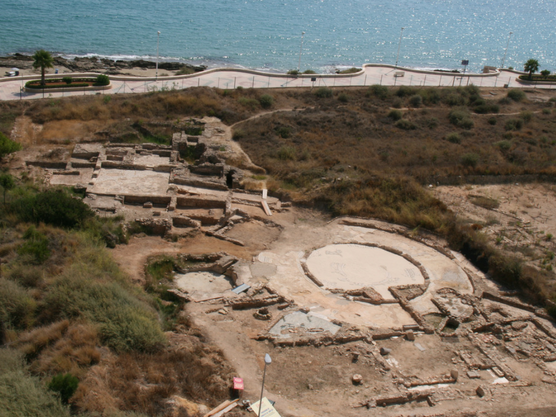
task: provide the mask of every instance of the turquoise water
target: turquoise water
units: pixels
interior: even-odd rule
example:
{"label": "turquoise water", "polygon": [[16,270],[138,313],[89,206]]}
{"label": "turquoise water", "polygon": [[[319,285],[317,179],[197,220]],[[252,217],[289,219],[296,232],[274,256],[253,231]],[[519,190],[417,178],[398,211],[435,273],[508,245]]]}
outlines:
{"label": "turquoise water", "polygon": [[304,30],[301,70],[332,71],[334,67],[359,66],[366,62],[395,64],[401,30],[404,26],[399,58],[399,65],[421,68],[460,68],[462,58],[470,61],[469,70],[478,71],[485,65],[499,66],[504,55],[509,33],[513,32],[509,44],[505,65],[520,68],[527,59],[536,58],[543,69],[556,70],[554,22],[554,0],[519,1],[515,0],[392,0],[164,0],[0,0],[1,19],[0,30],[0,55],[16,52],[28,53],[43,48],[65,56],[99,55],[116,59],[137,58],[155,59],[157,51],[157,31],[161,32],[159,40],[160,60],[176,60],[217,66],[240,67],[281,71],[297,68],[301,43],[301,34]]}

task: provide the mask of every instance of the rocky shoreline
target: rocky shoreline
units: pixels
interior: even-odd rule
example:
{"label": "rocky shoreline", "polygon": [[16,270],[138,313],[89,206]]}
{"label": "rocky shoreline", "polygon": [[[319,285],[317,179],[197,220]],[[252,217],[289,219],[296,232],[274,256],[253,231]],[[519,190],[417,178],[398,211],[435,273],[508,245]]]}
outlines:
{"label": "rocky shoreline", "polygon": [[[72,59],[67,59],[59,57],[54,57],[54,67],[61,67],[66,68],[72,72],[98,72],[110,75],[115,75],[122,74],[122,71],[134,69],[140,69],[151,70],[156,68],[156,62],[141,60],[113,60],[104,58],[90,57],[76,57]],[[16,53],[10,56],[0,57],[0,67],[12,68],[12,67],[24,70],[31,70],[33,62],[32,56]],[[201,72],[208,68],[203,65],[193,65],[177,62],[159,62],[158,66],[159,70]]]}

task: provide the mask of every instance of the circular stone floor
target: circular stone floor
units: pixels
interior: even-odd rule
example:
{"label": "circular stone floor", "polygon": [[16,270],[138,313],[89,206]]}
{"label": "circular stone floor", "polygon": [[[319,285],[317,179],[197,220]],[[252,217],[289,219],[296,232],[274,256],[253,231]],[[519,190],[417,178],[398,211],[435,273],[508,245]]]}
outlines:
{"label": "circular stone floor", "polygon": [[424,284],[424,278],[417,267],[402,257],[388,251],[379,248],[353,244],[336,244],[323,247],[312,252],[307,261],[307,267],[314,276],[322,282],[325,288],[351,290],[367,287],[372,287],[386,299],[393,298],[387,287],[414,284]]}

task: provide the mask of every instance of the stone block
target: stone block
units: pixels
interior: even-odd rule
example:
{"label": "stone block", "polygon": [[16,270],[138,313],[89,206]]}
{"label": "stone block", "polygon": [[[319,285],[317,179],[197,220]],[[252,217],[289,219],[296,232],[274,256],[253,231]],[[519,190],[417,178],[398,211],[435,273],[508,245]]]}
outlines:
{"label": "stone block", "polygon": [[406,332],[406,339],[409,341],[415,341],[415,335],[412,330],[410,330]]}
{"label": "stone block", "polygon": [[153,207],[153,203],[151,202],[146,202],[143,204],[143,208],[151,208]]}
{"label": "stone block", "polygon": [[380,350],[380,354],[384,356],[385,356],[391,353],[391,349],[383,347],[381,347]]}
{"label": "stone block", "polygon": [[451,370],[450,374],[451,378],[455,381],[457,381],[459,376],[459,372],[456,370]]}

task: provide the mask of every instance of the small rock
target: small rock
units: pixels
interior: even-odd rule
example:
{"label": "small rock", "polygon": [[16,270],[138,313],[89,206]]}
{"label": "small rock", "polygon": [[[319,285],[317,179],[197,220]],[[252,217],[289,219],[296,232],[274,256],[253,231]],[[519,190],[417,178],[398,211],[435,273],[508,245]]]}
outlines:
{"label": "small rock", "polygon": [[476,390],[477,395],[482,398],[483,397],[486,395],[486,391],[484,387],[482,386],[478,386]]}
{"label": "small rock", "polygon": [[352,360],[353,362],[357,362],[359,358],[360,354],[359,352],[352,352]]}
{"label": "small rock", "polygon": [[415,335],[412,330],[408,330],[406,333],[406,339],[409,341],[415,341]]}
{"label": "small rock", "polygon": [[471,370],[467,372],[467,376],[471,379],[478,379],[480,378],[480,374],[476,371]]}
{"label": "small rock", "polygon": [[153,207],[153,203],[151,202],[145,202],[143,205],[144,208],[151,208]]}
{"label": "small rock", "polygon": [[390,352],[391,354],[391,349],[383,347],[381,347],[380,350],[380,354],[384,356],[389,354]]}
{"label": "small rock", "polygon": [[227,315],[228,313],[228,311],[224,309],[221,309],[217,312],[222,315]]}
{"label": "small rock", "polygon": [[459,372],[456,370],[451,370],[450,375],[454,381],[457,381],[459,376]]}
{"label": "small rock", "polygon": [[354,374],[352,377],[352,380],[353,384],[357,385],[361,384],[363,379],[362,375],[358,374]]}
{"label": "small rock", "polygon": [[517,331],[522,330],[526,327],[527,327],[527,323],[525,322],[520,321],[516,321],[511,324],[512,329]]}

